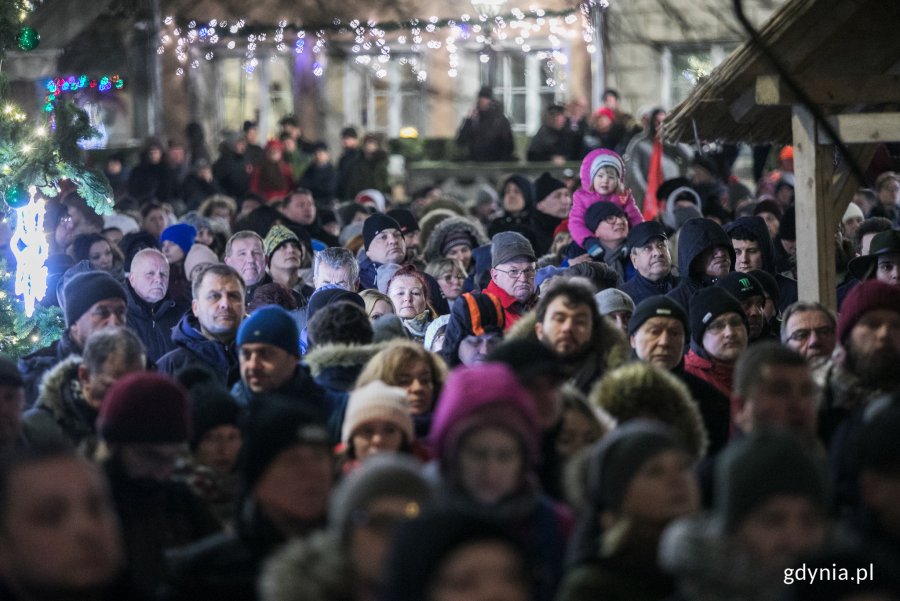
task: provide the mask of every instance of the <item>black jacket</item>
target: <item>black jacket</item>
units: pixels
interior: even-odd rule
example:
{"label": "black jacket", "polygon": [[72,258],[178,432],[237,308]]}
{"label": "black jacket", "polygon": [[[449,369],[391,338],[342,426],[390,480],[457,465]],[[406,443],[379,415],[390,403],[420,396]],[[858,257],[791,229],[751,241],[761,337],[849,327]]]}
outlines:
{"label": "black jacket", "polygon": [[173,340],[173,331],[189,307],[187,303],[179,303],[172,299],[168,295],[158,302],[152,305],[140,298],[131,286],[130,282],[126,281],[125,285],[127,298],[127,326],[136,333],[145,345],[148,359],[152,362],[157,362],[162,356],[176,348],[176,344]]}
{"label": "black jacket", "polygon": [[157,363],[158,371],[174,376],[178,372],[186,367],[199,365],[213,371],[220,385],[229,387],[239,380],[239,367],[235,343],[225,345],[218,341],[205,338],[200,331],[200,327],[196,318],[189,312],[184,314],[173,331],[172,338],[177,348],[163,355]]}
{"label": "black jacket", "polygon": [[496,103],[486,111],[479,111],[475,117],[469,117],[465,119],[457,135],[457,144],[468,148],[468,160],[482,162],[513,161],[514,143],[510,122]]}
{"label": "black jacket", "polygon": [[18,360],[17,365],[25,384],[26,408],[31,407],[36,402],[39,392],[39,386],[43,375],[53,367],[72,355],[80,354],[81,350],[70,337],[67,329],[59,340]]}
{"label": "black jacket", "polygon": [[49,444],[70,444],[77,447],[84,439],[96,439],[95,421],[99,412],[85,402],[77,375],[81,360],[77,355],[66,359],[48,372],[41,387],[39,397],[33,408],[25,412],[22,418],[22,435],[29,447],[38,447]]}
{"label": "black jacket", "polygon": [[658,295],[665,295],[674,289],[679,284],[679,279],[671,274],[655,282],[650,281],[635,270],[633,277],[619,287],[619,289],[629,295],[633,301],[635,305],[650,297]]}
{"label": "black jacket", "polygon": [[238,155],[233,151],[223,147],[221,155],[213,165],[213,174],[216,181],[226,194],[237,199],[243,198],[249,192],[250,175],[246,168],[248,164],[243,155]]}

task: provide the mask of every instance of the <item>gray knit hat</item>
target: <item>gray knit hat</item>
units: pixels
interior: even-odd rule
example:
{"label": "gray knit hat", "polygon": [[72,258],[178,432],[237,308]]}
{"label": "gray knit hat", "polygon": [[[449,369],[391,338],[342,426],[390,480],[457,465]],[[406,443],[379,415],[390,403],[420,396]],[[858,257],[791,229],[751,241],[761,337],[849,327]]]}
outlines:
{"label": "gray knit hat", "polygon": [[595,300],[597,304],[600,315],[605,316],[618,311],[624,311],[633,314],[635,309],[634,302],[628,294],[616,288],[608,288],[595,294]]}
{"label": "gray knit hat", "polygon": [[506,231],[495,234],[491,241],[491,246],[492,268],[521,257],[532,262],[536,261],[535,253],[531,244],[523,235],[512,231]]}

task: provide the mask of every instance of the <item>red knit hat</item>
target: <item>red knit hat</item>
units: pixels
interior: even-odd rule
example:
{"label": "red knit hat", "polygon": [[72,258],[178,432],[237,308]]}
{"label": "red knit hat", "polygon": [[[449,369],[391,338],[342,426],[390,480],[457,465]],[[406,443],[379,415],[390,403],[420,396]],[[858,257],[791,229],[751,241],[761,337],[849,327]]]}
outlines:
{"label": "red knit hat", "polygon": [[841,344],[845,344],[845,339],[862,316],[869,311],[880,309],[885,309],[900,312],[900,288],[874,279],[865,281],[854,287],[845,298],[841,306],[840,316],[838,322],[838,338]]}
{"label": "red knit hat", "polygon": [[122,377],[107,392],[102,403],[97,423],[98,434],[108,443],[183,443],[189,440],[191,431],[190,406],[188,395],[184,388],[168,376],[151,372],[135,372]]}

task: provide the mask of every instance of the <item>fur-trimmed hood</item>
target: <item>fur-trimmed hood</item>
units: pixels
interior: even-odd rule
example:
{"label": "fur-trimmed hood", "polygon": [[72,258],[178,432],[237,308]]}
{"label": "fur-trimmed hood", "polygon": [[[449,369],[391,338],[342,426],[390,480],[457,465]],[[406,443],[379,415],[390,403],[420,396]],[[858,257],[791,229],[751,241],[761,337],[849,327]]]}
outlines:
{"label": "fur-trimmed hood", "polygon": [[437,208],[429,211],[421,217],[419,221],[420,233],[420,248],[426,248],[431,237],[434,231],[443,221],[463,216],[452,210],[444,208]]}
{"label": "fur-trimmed hood", "polygon": [[693,601],[764,601],[779,597],[782,585],[782,569],[765,570],[745,552],[738,549],[723,530],[720,523],[712,515],[700,515],[675,521],[665,532],[660,542],[658,558],[661,568],[675,577],[680,596]]}
{"label": "fur-trimmed hood", "polygon": [[364,366],[373,356],[388,346],[389,342],[381,342],[365,345],[329,344],[313,348],[304,358],[304,362],[309,366],[311,374],[316,379],[326,368],[339,366],[344,367]]}
{"label": "fur-trimmed hood", "polygon": [[686,385],[675,376],[643,362],[635,361],[609,372],[596,383],[590,394],[589,400],[593,406],[601,408],[620,422],[652,416],[672,428],[695,458],[704,457],[708,444],[708,437],[697,403],[692,397]]}
{"label": "fur-trimmed hood", "polygon": [[326,531],[317,533],[305,538],[293,540],[285,545],[267,560],[261,572],[259,583],[261,598],[294,601],[304,599],[315,599],[319,601],[350,601],[354,598],[355,580],[345,552],[334,534]]}
{"label": "fur-trimmed hood", "polygon": [[34,407],[24,414],[22,426],[26,439],[35,444],[57,439],[60,432],[74,444],[95,436],[95,423],[98,411],[86,404],[77,375],[82,360],[80,356],[75,355],[64,360],[48,371],[41,382],[38,400]]}
{"label": "fur-trimmed hood", "polygon": [[[587,354],[578,365],[574,364],[568,365],[572,371],[571,383],[586,394],[593,384],[597,380],[606,372],[627,363],[631,358],[631,349],[622,332],[605,319],[601,319],[598,330],[595,334],[593,339],[594,351]],[[505,334],[505,339],[538,339],[535,332],[536,314],[533,309],[521,317]]]}
{"label": "fur-trimmed hood", "polygon": [[473,243],[471,247],[473,249],[488,243],[488,238],[483,226],[474,219],[466,217],[449,217],[439,222],[433,229],[424,244],[424,259],[428,262],[443,258],[442,247],[448,239],[462,235],[469,237]]}
{"label": "fur-trimmed hood", "polygon": [[76,355],[67,358],[46,373],[40,385],[38,401],[34,406],[50,412],[58,420],[65,417],[70,410],[67,406],[67,402],[75,398],[83,400],[80,384],[77,377],[78,368],[82,363],[82,356]]}

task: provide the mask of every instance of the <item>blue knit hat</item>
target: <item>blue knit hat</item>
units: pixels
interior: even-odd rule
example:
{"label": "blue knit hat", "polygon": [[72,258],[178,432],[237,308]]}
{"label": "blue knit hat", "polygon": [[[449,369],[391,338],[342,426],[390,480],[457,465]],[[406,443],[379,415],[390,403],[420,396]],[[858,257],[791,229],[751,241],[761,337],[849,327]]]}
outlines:
{"label": "blue knit hat", "polygon": [[238,332],[236,342],[238,346],[248,343],[261,343],[270,344],[280,348],[292,355],[300,357],[299,334],[296,323],[289,313],[281,307],[276,305],[267,305],[257,309],[247,318],[243,321]]}
{"label": "blue knit hat", "polygon": [[161,244],[166,241],[170,241],[178,245],[186,255],[190,250],[196,236],[197,232],[194,226],[186,223],[179,223],[168,227],[161,233],[160,240]]}

